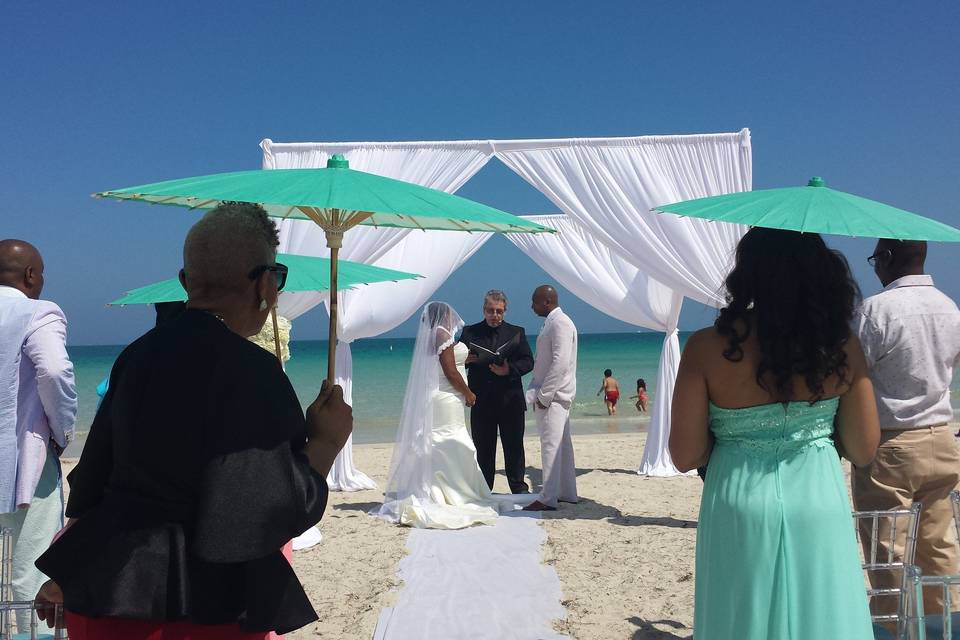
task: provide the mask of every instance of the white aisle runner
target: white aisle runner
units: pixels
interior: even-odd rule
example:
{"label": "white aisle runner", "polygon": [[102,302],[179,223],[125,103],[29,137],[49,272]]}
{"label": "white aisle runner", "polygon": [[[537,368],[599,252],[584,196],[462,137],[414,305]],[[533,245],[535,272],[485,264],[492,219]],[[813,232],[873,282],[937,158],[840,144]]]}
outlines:
{"label": "white aisle runner", "polygon": [[396,606],[382,610],[373,640],[454,639],[552,640],[566,637],[553,632],[552,620],[565,618],[566,612],[560,603],[562,595],[561,584],[553,567],[541,564],[542,548],[547,536],[536,515],[519,511],[499,518],[494,526],[479,526],[457,531],[421,529],[412,529],[407,542],[408,555],[400,561],[398,575],[404,581]]}

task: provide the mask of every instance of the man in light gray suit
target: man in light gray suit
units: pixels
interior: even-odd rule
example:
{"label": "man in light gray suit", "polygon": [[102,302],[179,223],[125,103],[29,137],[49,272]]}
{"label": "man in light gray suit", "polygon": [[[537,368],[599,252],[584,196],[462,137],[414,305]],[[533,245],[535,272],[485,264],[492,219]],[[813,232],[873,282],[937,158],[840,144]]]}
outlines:
{"label": "man in light gray suit", "polygon": [[[63,525],[63,509],[59,457],[73,433],[77,406],[73,368],[65,347],[66,319],[60,307],[52,302],[39,300],[44,284],[44,263],[37,248],[24,240],[0,239],[0,528],[12,531],[12,591],[15,600],[32,600],[46,578],[33,564]],[[25,634],[29,627],[29,612],[17,612],[18,629]]]}
{"label": "man in light gray suit", "polygon": [[532,309],[537,315],[547,319],[537,339],[533,376],[526,399],[533,409],[541,443],[543,484],[539,498],[524,509],[531,511],[556,511],[559,502],[578,503],[574,457],[569,416],[576,392],[577,332],[573,322],[559,307],[557,291],[551,286],[543,285],[535,290],[532,297]]}

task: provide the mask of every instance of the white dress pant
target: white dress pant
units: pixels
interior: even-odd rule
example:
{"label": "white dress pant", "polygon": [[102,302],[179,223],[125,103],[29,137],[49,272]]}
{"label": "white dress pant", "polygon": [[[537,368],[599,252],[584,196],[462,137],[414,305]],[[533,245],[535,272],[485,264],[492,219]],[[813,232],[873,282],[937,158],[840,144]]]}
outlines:
{"label": "white dress pant", "polygon": [[[54,535],[62,528],[64,503],[60,480],[60,467],[58,459],[51,446],[34,496],[29,508],[6,514],[0,514],[0,528],[10,528],[13,534],[13,576],[12,587],[14,600],[25,601],[34,599],[40,587],[48,579],[35,567],[34,562],[48,547]],[[18,611],[16,617],[20,633],[26,633],[29,629],[30,613],[25,611]]]}
{"label": "white dress pant", "polygon": [[576,474],[569,416],[570,410],[554,401],[546,410],[535,407],[535,418],[540,438],[543,480],[539,501],[548,506],[557,507],[558,501],[577,502]]}

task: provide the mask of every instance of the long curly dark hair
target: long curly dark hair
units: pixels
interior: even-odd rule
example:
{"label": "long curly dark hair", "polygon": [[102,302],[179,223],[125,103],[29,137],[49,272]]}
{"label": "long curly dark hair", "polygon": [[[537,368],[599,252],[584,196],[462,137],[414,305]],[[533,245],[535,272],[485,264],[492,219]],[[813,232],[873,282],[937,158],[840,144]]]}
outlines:
{"label": "long curly dark hair", "polygon": [[823,398],[825,380],[834,374],[846,380],[847,359],[844,347],[851,334],[850,324],[861,294],[846,260],[839,252],[829,249],[818,234],[759,228],[753,228],[743,236],[737,247],[735,266],[726,278],[727,304],[719,313],[715,326],[720,334],[729,338],[729,344],[723,354],[726,359],[737,362],[743,359],[742,345],[755,330],[760,349],[760,359],[756,374],[756,382],[779,400],[787,400],[792,396],[794,376],[802,376],[813,395],[812,403]]}

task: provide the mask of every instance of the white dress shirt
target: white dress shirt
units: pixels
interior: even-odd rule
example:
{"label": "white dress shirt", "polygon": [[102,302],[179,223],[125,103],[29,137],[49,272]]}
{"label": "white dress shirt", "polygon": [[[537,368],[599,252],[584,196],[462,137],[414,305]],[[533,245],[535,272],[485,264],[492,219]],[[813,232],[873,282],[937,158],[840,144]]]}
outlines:
{"label": "white dress shirt", "polygon": [[954,420],[950,397],[950,387],[954,370],[960,363],[960,310],[951,299],[934,287],[932,278],[928,275],[904,276],[889,284],[879,293],[866,299],[854,320],[855,328],[864,350],[875,390],[881,429],[910,429],[946,423]]}
{"label": "white dress shirt", "polygon": [[73,432],[76,417],[77,401],[73,368],[66,351],[66,319],[59,306],[51,302],[30,299],[17,289],[0,285],[0,513],[10,513],[21,507],[28,506],[32,499],[46,460],[48,443],[51,439],[64,448]]}
{"label": "white dress shirt", "polygon": [[571,406],[576,394],[577,332],[572,320],[557,307],[549,313],[537,338],[533,375],[527,396],[528,405],[538,401],[547,408],[554,401],[566,408]]}

